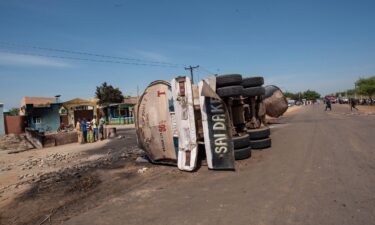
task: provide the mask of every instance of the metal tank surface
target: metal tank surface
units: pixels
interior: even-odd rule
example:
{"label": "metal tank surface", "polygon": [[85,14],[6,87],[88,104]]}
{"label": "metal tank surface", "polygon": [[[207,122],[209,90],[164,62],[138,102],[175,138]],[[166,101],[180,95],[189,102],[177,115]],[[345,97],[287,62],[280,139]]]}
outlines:
{"label": "metal tank surface", "polygon": [[263,102],[265,106],[266,112],[267,115],[271,117],[277,118],[281,116],[287,111],[288,107],[288,102],[280,88],[277,88],[279,87],[272,85],[268,85],[270,86],[265,86],[265,96]]}
{"label": "metal tank surface", "polygon": [[139,100],[136,109],[136,128],[138,144],[146,153],[151,162],[156,163],[177,165],[178,137],[176,131],[176,125],[174,109],[170,82],[158,80],[151,83],[146,89]]}

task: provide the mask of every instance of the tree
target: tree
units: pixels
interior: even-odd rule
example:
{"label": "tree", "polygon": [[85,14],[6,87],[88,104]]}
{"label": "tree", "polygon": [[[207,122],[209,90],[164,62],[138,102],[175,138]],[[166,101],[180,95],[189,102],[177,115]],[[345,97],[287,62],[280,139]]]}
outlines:
{"label": "tree", "polygon": [[285,93],[284,91],[284,96],[293,100],[296,100],[296,95],[294,93],[286,91]]}
{"label": "tree", "polygon": [[111,103],[120,103],[123,101],[124,97],[122,93],[119,89],[120,88],[115,88],[111,85],[109,85],[105,82],[100,85],[102,86],[98,86],[97,85],[95,94],[97,99],[99,99],[98,103],[100,104]]}
{"label": "tree", "polygon": [[372,97],[375,93],[375,76],[371,76],[373,77],[365,78],[361,78],[357,80],[355,84],[356,84],[356,89],[359,94],[365,95],[372,99]]}
{"label": "tree", "polygon": [[303,92],[303,94],[302,94],[304,99],[311,100],[315,100],[320,98],[321,96],[320,94],[315,91],[311,90],[306,90],[308,91]]}
{"label": "tree", "polygon": [[347,96],[350,97],[354,97],[355,95],[355,89],[348,89],[346,92]]}
{"label": "tree", "polygon": [[11,108],[8,113],[9,113],[10,116],[18,116],[19,114],[20,109],[18,108]]}

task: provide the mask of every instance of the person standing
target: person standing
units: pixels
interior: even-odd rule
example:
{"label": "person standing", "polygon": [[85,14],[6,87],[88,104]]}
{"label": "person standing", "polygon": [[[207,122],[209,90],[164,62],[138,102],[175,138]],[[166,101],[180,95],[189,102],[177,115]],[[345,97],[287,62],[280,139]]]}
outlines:
{"label": "person standing", "polygon": [[87,128],[87,142],[89,143],[93,143],[94,139],[93,131],[91,127],[91,126]]}
{"label": "person standing", "polygon": [[358,112],[358,108],[356,108],[356,100],[353,98],[351,98],[350,101],[351,111],[353,111],[353,108],[357,110]]}
{"label": "person standing", "polygon": [[94,142],[97,141],[98,141],[98,128],[97,123],[95,117],[94,117],[91,122],[91,125],[93,129]]}
{"label": "person standing", "polygon": [[326,106],[325,110],[326,112],[328,108],[330,111],[332,110],[331,101],[330,99],[326,99]]}
{"label": "person standing", "polygon": [[100,140],[103,140],[104,138],[104,130],[105,120],[103,116],[102,115],[99,121],[99,126]]}
{"label": "person standing", "polygon": [[81,126],[83,137],[83,143],[87,143],[87,123],[85,117],[81,122]]}
{"label": "person standing", "polygon": [[82,132],[81,123],[80,119],[78,119],[75,127],[78,134],[78,143],[82,144],[83,142],[83,136]]}

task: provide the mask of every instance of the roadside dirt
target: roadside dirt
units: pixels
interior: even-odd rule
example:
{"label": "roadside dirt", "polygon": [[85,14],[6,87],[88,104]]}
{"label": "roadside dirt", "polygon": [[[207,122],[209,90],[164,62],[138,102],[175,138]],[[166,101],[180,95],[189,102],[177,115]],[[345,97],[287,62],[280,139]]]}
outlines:
{"label": "roadside dirt", "polygon": [[361,111],[368,112],[375,112],[375,105],[373,106],[362,106],[360,105],[356,107]]}
{"label": "roadside dirt", "polygon": [[[72,206],[91,195],[102,183],[106,183],[108,176],[102,176],[100,170],[115,170],[123,167],[130,178],[132,173],[137,174],[137,170],[144,167],[134,162],[138,157],[143,156],[143,151],[138,148],[134,136],[134,129],[118,130],[120,136],[114,139],[85,145],[73,144],[38,150],[32,150],[16,154],[7,154],[7,151],[0,151],[0,224],[32,224],[37,222],[41,219],[42,215],[54,214],[61,211],[61,207]],[[110,186],[118,187],[115,185],[111,184]],[[113,178],[118,179],[118,177],[110,177]],[[99,194],[96,198],[100,198]]]}

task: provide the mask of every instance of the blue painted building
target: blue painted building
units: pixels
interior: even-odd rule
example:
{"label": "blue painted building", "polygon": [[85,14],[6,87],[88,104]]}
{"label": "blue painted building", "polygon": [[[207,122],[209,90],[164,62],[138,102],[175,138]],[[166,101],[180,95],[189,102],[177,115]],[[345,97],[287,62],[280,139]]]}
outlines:
{"label": "blue painted building", "polygon": [[49,106],[40,107],[36,107],[32,105],[27,105],[26,108],[26,120],[28,124],[28,127],[37,130],[41,132],[53,131],[57,131],[60,125],[60,116],[59,112],[60,108],[60,104],[49,104]]}
{"label": "blue painted building", "polygon": [[61,104],[56,102],[55,98],[47,98],[29,97],[25,97],[22,102],[21,107],[21,115],[25,116],[27,124],[27,127],[37,130],[41,132],[52,132],[57,131],[60,125],[60,113]]}
{"label": "blue painted building", "polygon": [[0,103],[0,136],[5,135],[5,131],[4,120],[3,105],[3,103]]}

